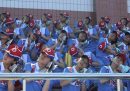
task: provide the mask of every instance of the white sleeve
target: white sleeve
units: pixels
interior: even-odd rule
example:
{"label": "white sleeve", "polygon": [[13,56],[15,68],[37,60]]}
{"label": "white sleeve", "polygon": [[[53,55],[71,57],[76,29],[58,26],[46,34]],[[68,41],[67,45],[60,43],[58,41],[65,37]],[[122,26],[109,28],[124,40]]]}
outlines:
{"label": "white sleeve", "polygon": [[41,30],[40,31],[42,35],[45,35],[45,29],[47,28],[43,27],[39,29]]}
{"label": "white sleeve", "polygon": [[15,28],[14,33],[17,35],[21,34],[19,32],[19,28]]}

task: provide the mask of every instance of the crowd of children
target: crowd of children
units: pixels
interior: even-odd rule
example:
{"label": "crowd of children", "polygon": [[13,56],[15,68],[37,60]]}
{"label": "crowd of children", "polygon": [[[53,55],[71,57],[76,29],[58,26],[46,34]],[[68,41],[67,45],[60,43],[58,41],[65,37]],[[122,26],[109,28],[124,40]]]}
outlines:
{"label": "crowd of children", "polygon": [[[38,21],[33,15],[29,14],[22,17],[22,19],[17,18],[13,19],[9,12],[4,12],[0,14],[0,61],[1,59],[0,66],[0,72],[6,73],[4,72],[26,73],[24,72],[33,73],[50,73],[48,72],[55,73],[130,73],[130,27],[129,29],[130,20],[127,18],[122,18],[116,23],[111,23],[111,19],[107,16],[103,17],[102,16],[100,21],[96,24],[92,26],[92,21],[91,17],[84,16],[84,19],[75,20],[74,25],[70,24],[71,19],[69,13],[65,12],[61,13],[57,19],[58,20],[53,20],[52,14],[48,13],[44,13]],[[54,87],[58,87],[64,91],[107,91],[105,90],[112,91],[117,91],[116,80],[101,79],[96,81],[92,80],[84,79],[80,79],[66,80],[67,79],[61,80],[31,80],[27,81],[26,87],[26,91],[52,91]],[[4,81],[0,81],[0,91],[20,91],[22,83],[22,81],[8,81],[2,80]],[[122,91],[130,91],[130,80],[122,80],[120,81]]]}

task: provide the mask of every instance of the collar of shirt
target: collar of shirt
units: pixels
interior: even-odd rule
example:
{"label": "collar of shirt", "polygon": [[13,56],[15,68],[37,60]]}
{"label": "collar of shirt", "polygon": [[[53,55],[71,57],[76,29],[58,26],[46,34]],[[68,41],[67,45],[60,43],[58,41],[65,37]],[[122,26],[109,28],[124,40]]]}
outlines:
{"label": "collar of shirt", "polygon": [[76,69],[76,66],[71,67],[73,68],[74,73],[78,73]]}
{"label": "collar of shirt", "polygon": [[40,68],[38,64],[38,62],[34,65],[36,65],[36,71],[39,72],[40,72]]}
{"label": "collar of shirt", "polygon": [[37,61],[35,64],[31,64],[31,67],[35,66],[35,68],[33,72],[34,73],[39,73],[40,71],[40,69]]}

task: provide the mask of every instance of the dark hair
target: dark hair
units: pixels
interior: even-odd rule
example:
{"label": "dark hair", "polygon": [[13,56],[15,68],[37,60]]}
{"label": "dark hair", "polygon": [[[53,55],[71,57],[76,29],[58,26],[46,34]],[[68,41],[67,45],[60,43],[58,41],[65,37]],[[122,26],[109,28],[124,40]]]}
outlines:
{"label": "dark hair", "polygon": [[87,33],[84,31],[82,31],[78,34],[85,34],[86,38],[87,37]]}
{"label": "dark hair", "polygon": [[125,37],[126,35],[130,36],[130,32],[125,32]]}
{"label": "dark hair", "polygon": [[60,32],[66,34],[67,37],[67,32],[64,30],[63,30]]}
{"label": "dark hair", "polygon": [[82,55],[81,58],[86,59],[89,61],[89,57],[86,55]]}
{"label": "dark hair", "polygon": [[32,35],[35,36],[36,40],[35,41],[37,44],[39,41],[40,36],[35,33]]}
{"label": "dark hair", "polygon": [[88,18],[88,24],[92,23],[91,22],[91,17],[86,17],[87,20]]}
{"label": "dark hair", "polygon": [[88,56],[86,55],[82,55],[81,59],[82,58],[83,59],[87,59],[88,61],[88,66],[87,67],[91,66],[90,65],[90,61]]}
{"label": "dark hair", "polygon": [[128,25],[128,21],[127,18],[121,18],[120,21],[123,20],[125,20],[125,26]]}
{"label": "dark hair", "polygon": [[[125,36],[130,36],[130,32],[126,31],[128,32],[125,32]],[[126,44],[129,45],[130,45],[130,43]]]}
{"label": "dark hair", "polygon": [[117,43],[118,39],[118,35],[116,31],[111,32],[114,34],[115,34],[116,37],[114,41],[111,41],[111,44],[113,44]]}
{"label": "dark hair", "polygon": [[68,37],[67,36],[67,32],[64,30],[62,30],[61,33],[64,33],[66,36],[66,40],[64,41],[64,45],[68,44],[67,43]]}
{"label": "dark hair", "polygon": [[78,38],[80,34],[84,34],[85,36],[85,40],[84,40],[85,42],[88,37],[86,32],[85,31],[81,31],[78,35]]}

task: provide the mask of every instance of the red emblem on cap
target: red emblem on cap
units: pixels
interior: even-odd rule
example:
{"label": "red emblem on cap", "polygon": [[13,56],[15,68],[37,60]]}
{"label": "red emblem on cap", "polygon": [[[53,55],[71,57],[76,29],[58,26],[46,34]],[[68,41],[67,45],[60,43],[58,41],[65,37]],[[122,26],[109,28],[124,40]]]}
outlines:
{"label": "red emblem on cap", "polygon": [[8,36],[9,35],[14,34],[14,30],[12,30],[8,28],[7,28],[5,32]]}
{"label": "red emblem on cap", "polygon": [[8,53],[12,56],[15,57],[20,58],[22,56],[23,46],[19,47],[15,44],[11,44],[6,51]]}
{"label": "red emblem on cap", "polygon": [[5,20],[6,24],[10,24],[14,23],[13,19],[11,18],[6,18],[6,22]]}
{"label": "red emblem on cap", "polygon": [[102,27],[100,28],[105,27],[105,22],[104,21],[100,21],[99,23],[99,27]]}
{"label": "red emblem on cap", "polygon": [[33,28],[35,24],[34,21],[35,20],[31,20],[29,23],[29,27],[32,28]]}
{"label": "red emblem on cap", "polygon": [[79,28],[83,27],[83,21],[82,20],[78,22],[78,27],[81,27]]}
{"label": "red emblem on cap", "polygon": [[54,58],[55,53],[53,49],[49,48],[45,48],[43,51],[44,54],[45,52],[45,54]]}
{"label": "red emblem on cap", "polygon": [[78,51],[76,47],[74,46],[72,46],[69,51],[70,55],[74,56],[75,55],[76,55]]}
{"label": "red emblem on cap", "polygon": [[11,30],[7,29],[6,28],[6,32],[9,32]]}
{"label": "red emblem on cap", "polygon": [[106,42],[102,42],[99,46],[98,48],[101,50],[104,50],[106,47]]}

